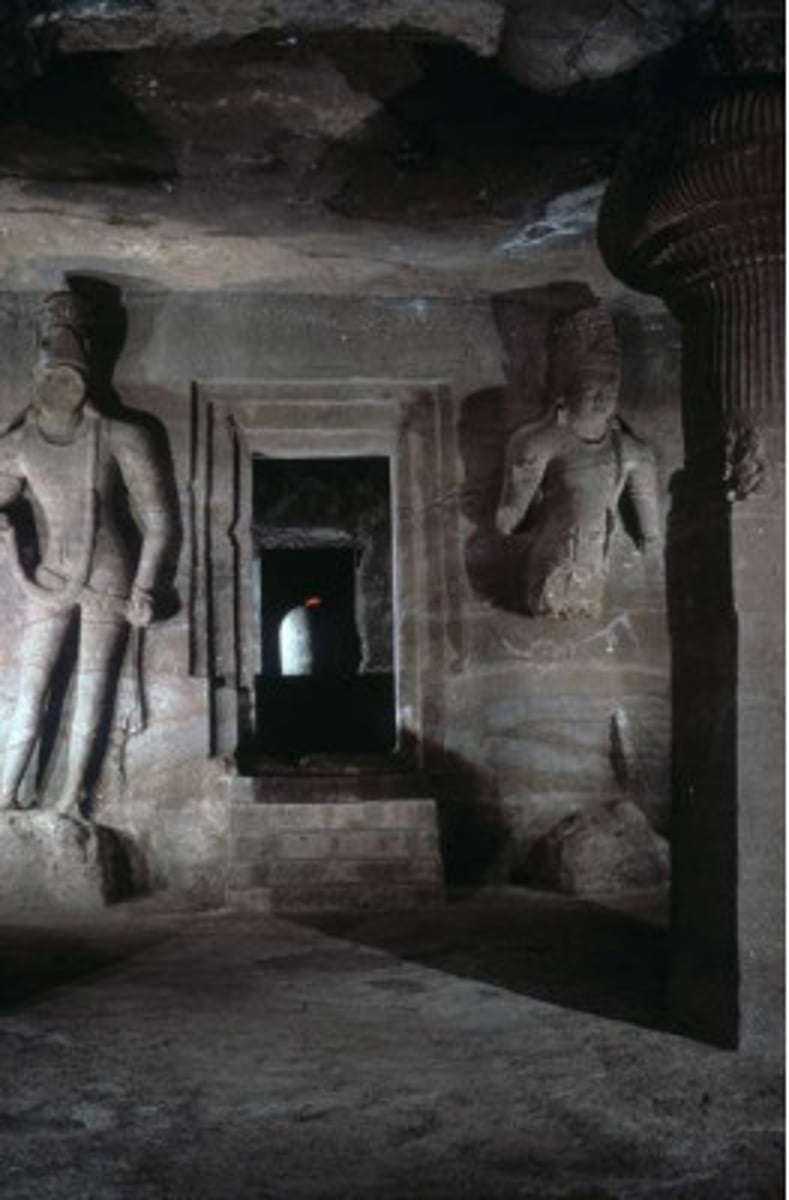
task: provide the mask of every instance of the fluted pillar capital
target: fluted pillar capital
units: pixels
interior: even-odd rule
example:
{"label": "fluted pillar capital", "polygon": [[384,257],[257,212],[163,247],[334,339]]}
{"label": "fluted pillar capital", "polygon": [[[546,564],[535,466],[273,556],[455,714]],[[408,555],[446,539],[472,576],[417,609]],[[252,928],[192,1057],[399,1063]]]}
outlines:
{"label": "fluted pillar capital", "polygon": [[609,268],[633,288],[661,295],[683,327],[683,414],[687,460],[696,481],[707,480],[729,500],[740,500],[764,490],[772,475],[770,445],[776,442],[775,428],[781,424],[784,400],[784,103],[782,88],[765,77],[747,76],[735,81],[714,77],[657,113],[626,151],[603,200],[598,239]]}
{"label": "fluted pillar capital", "polygon": [[599,240],[603,255],[613,273],[634,288],[660,295],[675,312],[706,294],[712,281],[784,262],[784,97],[780,86],[746,86],[731,92],[720,88],[673,103],[655,117],[628,149],[608,188],[600,211]]}

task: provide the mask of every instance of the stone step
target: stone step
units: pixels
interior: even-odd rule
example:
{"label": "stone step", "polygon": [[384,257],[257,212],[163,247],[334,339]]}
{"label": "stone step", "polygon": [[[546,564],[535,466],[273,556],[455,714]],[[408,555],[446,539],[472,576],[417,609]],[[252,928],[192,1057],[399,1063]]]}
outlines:
{"label": "stone step", "polygon": [[405,797],[396,799],[331,801],[323,799],[307,803],[253,803],[233,802],[230,809],[230,834],[292,830],[374,830],[395,829],[399,830],[436,829],[435,805],[433,799]]}
{"label": "stone step", "polygon": [[380,883],[385,884],[431,883],[440,877],[441,869],[439,860],[434,856],[409,859],[364,860],[346,859],[297,859],[231,863],[228,874],[228,887],[233,888],[330,884]]}
{"label": "stone step", "polygon": [[356,803],[360,801],[415,798],[430,798],[430,788],[427,780],[413,772],[393,771],[389,772],[344,772],[330,773],[316,772],[268,773],[254,777],[238,777],[233,782],[233,798],[238,801],[249,801],[261,804],[279,803],[310,804],[317,802]]}
{"label": "stone step", "polygon": [[443,903],[443,890],[439,884],[425,884],[418,885],[334,884],[286,886],[273,887],[271,896],[272,912],[285,916],[303,913],[357,911],[393,911],[418,908]]}
{"label": "stone step", "polygon": [[270,893],[271,911],[280,913],[414,907],[420,904],[440,902],[444,890],[435,801],[429,798],[412,797],[334,802],[325,800],[297,803],[259,803],[236,800],[231,806],[228,846],[227,903],[246,907],[246,893]]}
{"label": "stone step", "polygon": [[228,887],[226,891],[225,900],[227,907],[242,911],[250,911],[268,913],[273,912],[272,895],[271,889],[267,887]]}
{"label": "stone step", "polygon": [[231,836],[229,848],[231,861],[254,861],[260,859],[322,859],[332,858],[384,860],[394,858],[403,859],[438,856],[438,837],[434,830],[355,830],[329,830],[283,831],[254,836]]}

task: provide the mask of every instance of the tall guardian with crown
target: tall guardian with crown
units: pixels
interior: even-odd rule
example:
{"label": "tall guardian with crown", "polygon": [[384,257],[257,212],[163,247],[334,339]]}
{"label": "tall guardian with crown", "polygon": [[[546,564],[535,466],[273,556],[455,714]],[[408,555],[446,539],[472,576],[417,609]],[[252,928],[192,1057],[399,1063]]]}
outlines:
{"label": "tall guardian with crown", "polygon": [[[0,517],[13,573],[25,600],[24,635],[16,703],[6,735],[0,766],[0,809],[19,807],[21,782],[42,734],[46,709],[63,644],[73,627],[78,625],[78,645],[65,780],[51,807],[65,815],[78,816],[89,811],[91,789],[101,762],[101,733],[111,719],[120,668],[130,627],[144,627],[153,620],[156,584],[175,529],[176,516],[162,469],[148,432],[135,423],[101,414],[91,401],[93,309],[83,297],[65,289],[48,296],[42,306],[31,403],[0,440],[0,509],[7,508],[23,495],[30,500],[35,518],[39,560],[31,566],[7,517]],[[140,537],[132,539],[121,517],[117,500],[119,482]]]}

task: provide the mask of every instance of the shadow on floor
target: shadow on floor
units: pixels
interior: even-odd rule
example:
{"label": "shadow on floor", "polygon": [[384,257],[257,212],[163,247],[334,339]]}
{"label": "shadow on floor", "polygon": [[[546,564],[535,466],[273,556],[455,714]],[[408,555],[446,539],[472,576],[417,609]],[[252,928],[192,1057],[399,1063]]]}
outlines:
{"label": "shadow on floor", "polygon": [[6,1012],[35,999],[43,993],[82,978],[93,976],[121,963],[159,938],[151,933],[132,933],[109,928],[102,933],[96,931],[82,935],[69,931],[30,925],[0,926],[0,1013]]}
{"label": "shadow on floor", "polygon": [[298,918],[300,923],[334,936],[380,949],[402,959],[464,978],[471,978],[559,1006],[659,1030],[670,1030],[666,1001],[666,969],[668,934],[665,922],[666,896],[656,892],[634,897],[631,903],[617,901],[617,907],[522,889],[498,888],[454,895],[445,907],[395,913],[319,914]]}

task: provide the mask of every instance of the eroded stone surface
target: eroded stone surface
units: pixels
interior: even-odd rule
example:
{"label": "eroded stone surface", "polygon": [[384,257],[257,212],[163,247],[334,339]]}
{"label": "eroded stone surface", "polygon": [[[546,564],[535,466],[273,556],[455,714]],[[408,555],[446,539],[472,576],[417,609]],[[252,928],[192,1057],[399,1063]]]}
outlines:
{"label": "eroded stone surface", "polygon": [[[485,251],[488,269],[509,273],[518,286],[512,269],[526,252],[592,233],[597,193],[634,121],[630,82],[597,97],[545,97],[523,91],[494,64],[459,47],[359,36],[351,40],[309,43],[292,50],[267,37],[208,49],[156,49],[55,59],[15,94],[0,122],[0,173],[10,191],[0,199],[8,247],[3,266],[17,260],[28,237],[18,218],[33,211],[35,228],[49,227],[44,255],[59,254],[51,216],[78,220],[80,233],[96,219],[91,241],[114,275],[124,245],[151,278],[165,261],[200,261],[202,283],[296,274],[305,236],[309,241],[303,279],[313,288],[320,259],[343,260],[342,282],[351,287],[359,236],[380,268],[408,242],[409,272],[420,265],[414,227],[464,223],[457,235],[467,254],[480,238],[480,223],[497,223]],[[380,245],[370,219],[395,226]],[[438,241],[431,231],[431,254],[451,249],[444,231]],[[481,263],[468,263],[470,275],[485,287]],[[90,183],[76,192],[62,189],[65,181]],[[16,198],[11,178],[26,181]],[[328,235],[325,249],[313,242]]]}
{"label": "eroded stone surface", "polygon": [[573,0],[558,6],[550,0],[520,0],[510,6],[502,40],[502,62],[524,86],[545,91],[561,91],[580,83],[605,78],[630,69],[679,42],[694,23],[709,15],[713,8],[713,0],[650,0],[637,6],[620,0],[608,3],[603,0]]}
{"label": "eroded stone surface", "polygon": [[0,912],[9,913],[32,911],[80,911],[101,909],[124,891],[124,858],[121,843],[115,834],[106,827],[78,822],[48,811],[11,811],[0,814]]}
{"label": "eroded stone surface", "polygon": [[225,42],[254,34],[262,29],[282,31],[286,44],[297,45],[301,35],[351,30],[402,30],[454,40],[485,55],[496,51],[504,8],[503,0],[387,0],[372,4],[360,4],[350,0],[273,0],[234,0],[233,4],[218,5],[210,0],[199,0],[181,5],[159,0],[141,6],[133,0],[85,0],[66,9],[60,20],[61,48],[69,53],[110,49],[121,50],[154,44],[171,45]]}
{"label": "eroded stone surface", "polygon": [[667,842],[652,830],[646,818],[631,802],[622,801],[571,815],[560,822],[535,847],[532,859],[532,878],[541,885],[553,887],[567,894],[582,895],[624,892],[663,883],[669,876],[669,859]]}

